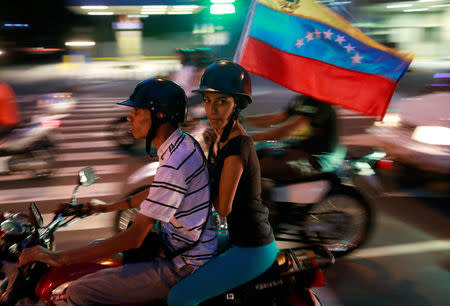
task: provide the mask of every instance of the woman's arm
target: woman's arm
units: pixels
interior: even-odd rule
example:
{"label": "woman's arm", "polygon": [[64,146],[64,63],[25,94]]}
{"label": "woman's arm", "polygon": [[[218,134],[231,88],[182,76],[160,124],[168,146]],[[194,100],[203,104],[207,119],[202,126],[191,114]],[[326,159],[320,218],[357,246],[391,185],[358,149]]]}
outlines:
{"label": "woman's arm", "polygon": [[243,172],[243,161],[239,155],[231,155],[225,159],[224,164],[221,175],[219,186],[219,194],[214,199],[214,206],[219,215],[226,217],[232,210],[232,206],[234,198],[241,176]]}
{"label": "woman's arm", "polygon": [[255,141],[270,140],[277,140],[287,138],[294,132],[303,125],[309,122],[309,118],[302,116],[297,116],[289,122],[281,126],[259,133],[252,135],[252,139]]}
{"label": "woman's arm", "polygon": [[257,127],[268,127],[272,125],[276,125],[281,123],[285,121],[289,118],[289,116],[287,112],[283,112],[279,113],[269,114],[264,115],[254,116],[249,116],[244,118],[244,123]]}

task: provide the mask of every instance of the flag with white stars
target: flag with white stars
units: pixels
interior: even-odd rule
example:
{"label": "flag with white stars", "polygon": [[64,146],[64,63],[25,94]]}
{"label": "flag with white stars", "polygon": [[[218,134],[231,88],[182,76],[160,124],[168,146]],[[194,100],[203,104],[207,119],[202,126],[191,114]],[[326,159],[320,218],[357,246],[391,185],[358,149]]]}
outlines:
{"label": "flag with white stars", "polygon": [[260,75],[294,91],[372,116],[383,117],[399,80],[407,70],[413,56],[408,53],[393,49],[376,42],[354,27],[342,17],[325,6],[312,0],[254,0],[234,59],[250,72]]}

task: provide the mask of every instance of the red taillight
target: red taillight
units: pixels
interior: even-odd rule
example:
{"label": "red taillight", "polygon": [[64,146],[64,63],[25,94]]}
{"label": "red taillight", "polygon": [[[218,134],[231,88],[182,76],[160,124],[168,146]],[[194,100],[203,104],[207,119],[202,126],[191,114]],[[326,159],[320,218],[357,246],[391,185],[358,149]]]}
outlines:
{"label": "red taillight", "polygon": [[47,121],[43,121],[42,120],[41,125],[45,128],[55,129],[60,127],[61,121],[59,120],[49,120]]}
{"label": "red taillight", "polygon": [[393,161],[391,160],[381,159],[383,160],[378,160],[376,164],[376,168],[378,169],[385,170],[391,170],[393,167]]}

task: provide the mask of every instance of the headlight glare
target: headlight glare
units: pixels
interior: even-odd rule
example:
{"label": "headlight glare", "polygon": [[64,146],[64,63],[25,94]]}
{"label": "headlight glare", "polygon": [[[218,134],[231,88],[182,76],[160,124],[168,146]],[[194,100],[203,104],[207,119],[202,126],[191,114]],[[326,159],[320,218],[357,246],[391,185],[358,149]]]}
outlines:
{"label": "headlight glare", "polygon": [[441,126],[417,126],[413,133],[411,137],[414,140],[424,143],[435,145],[450,145],[450,128]]}

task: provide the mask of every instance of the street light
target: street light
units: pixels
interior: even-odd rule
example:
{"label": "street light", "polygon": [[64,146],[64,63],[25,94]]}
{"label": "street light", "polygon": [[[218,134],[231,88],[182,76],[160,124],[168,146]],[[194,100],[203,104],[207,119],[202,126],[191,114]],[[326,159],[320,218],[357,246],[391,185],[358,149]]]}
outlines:
{"label": "street light", "polygon": [[235,8],[233,4],[212,4],[210,8],[210,13],[214,15],[233,14],[235,13]]}
{"label": "street light", "polygon": [[210,14],[214,15],[233,14],[235,13],[235,8],[233,4],[236,0],[210,0],[212,4],[210,7]]}

